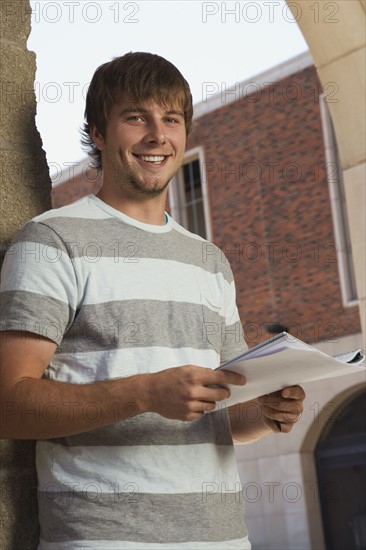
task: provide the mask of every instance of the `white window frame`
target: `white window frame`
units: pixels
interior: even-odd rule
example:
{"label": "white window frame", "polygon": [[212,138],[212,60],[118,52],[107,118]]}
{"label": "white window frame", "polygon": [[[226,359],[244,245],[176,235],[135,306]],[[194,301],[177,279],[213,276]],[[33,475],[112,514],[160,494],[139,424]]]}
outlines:
{"label": "white window frame", "polygon": [[343,178],[343,173],[339,158],[335,132],[329,109],[326,102],[325,93],[319,96],[321,118],[325,150],[326,171],[329,189],[330,201],[333,223],[334,236],[337,250],[338,267],[342,301],[344,307],[350,307],[358,304],[357,291],[349,230],[348,219],[345,198]]}
{"label": "white window frame", "polygon": [[204,221],[206,233],[206,239],[210,241],[212,240],[212,232],[210,210],[209,203],[207,179],[205,167],[204,152],[202,147],[196,147],[186,151],[182,166],[180,169],[170,182],[169,193],[169,203],[171,215],[175,220],[184,227],[189,230],[185,219],[179,207],[179,193],[183,186],[183,165],[187,164],[195,160],[199,161],[201,179],[202,197],[204,217]]}

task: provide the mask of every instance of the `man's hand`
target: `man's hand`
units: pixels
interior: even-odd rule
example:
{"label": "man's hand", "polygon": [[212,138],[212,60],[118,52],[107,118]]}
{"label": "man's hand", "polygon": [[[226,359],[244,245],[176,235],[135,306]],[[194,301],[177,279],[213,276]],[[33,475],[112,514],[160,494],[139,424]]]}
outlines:
{"label": "man's hand", "polygon": [[287,433],[291,431],[294,425],[299,419],[303,410],[303,402],[305,398],[305,391],[299,386],[291,386],[279,391],[242,403],[229,407],[229,415],[233,439],[236,443],[245,444],[256,441],[274,432],[280,432]]}
{"label": "man's hand", "polygon": [[278,432],[289,433],[292,429],[294,425],[300,418],[303,411],[303,402],[305,398],[305,393],[302,387],[298,386],[291,386],[279,391],[275,392],[259,397],[257,400],[261,408],[264,423],[274,432]]}
{"label": "man's hand", "polygon": [[172,368],[152,374],[149,383],[149,390],[147,410],[157,413],[169,419],[188,420],[194,420],[201,417],[205,411],[215,410],[216,402],[226,399],[230,396],[230,389],[224,386],[229,384],[236,385],[244,385],[246,381],[243,376],[232,372],[220,370],[216,371],[207,368],[190,365]]}

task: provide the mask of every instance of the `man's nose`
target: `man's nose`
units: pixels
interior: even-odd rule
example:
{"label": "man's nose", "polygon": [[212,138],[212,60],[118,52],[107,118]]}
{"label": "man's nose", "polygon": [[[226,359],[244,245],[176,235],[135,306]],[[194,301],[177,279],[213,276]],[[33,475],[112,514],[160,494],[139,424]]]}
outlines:
{"label": "man's nose", "polygon": [[166,142],[166,138],[164,124],[159,121],[150,121],[147,128],[147,133],[144,139],[150,143],[162,144]]}

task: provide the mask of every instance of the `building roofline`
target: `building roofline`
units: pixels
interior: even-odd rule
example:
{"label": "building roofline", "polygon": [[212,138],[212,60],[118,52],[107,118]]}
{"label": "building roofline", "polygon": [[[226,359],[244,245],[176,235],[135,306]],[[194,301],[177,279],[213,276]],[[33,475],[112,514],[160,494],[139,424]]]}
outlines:
{"label": "building roofline", "polygon": [[[226,86],[226,83],[221,83],[221,91],[210,95],[212,96],[194,105],[194,114],[193,119],[195,120],[215,110],[256,92],[262,89],[269,84],[277,82],[314,64],[311,54],[307,51],[270,69],[243,81],[234,83],[230,86]],[[217,89],[219,88],[218,82],[206,83],[207,84],[216,85]]]}

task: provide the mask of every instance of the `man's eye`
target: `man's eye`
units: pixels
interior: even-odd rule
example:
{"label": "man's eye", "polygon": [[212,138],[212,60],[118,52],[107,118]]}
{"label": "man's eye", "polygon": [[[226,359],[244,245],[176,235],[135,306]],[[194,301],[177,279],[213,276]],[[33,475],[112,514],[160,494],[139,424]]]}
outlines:
{"label": "man's eye", "polygon": [[142,119],[143,118],[139,115],[131,115],[133,116],[129,116],[128,119],[129,120],[134,121],[138,121]]}
{"label": "man's eye", "polygon": [[169,117],[165,120],[169,123],[179,123],[179,120],[174,118]]}

